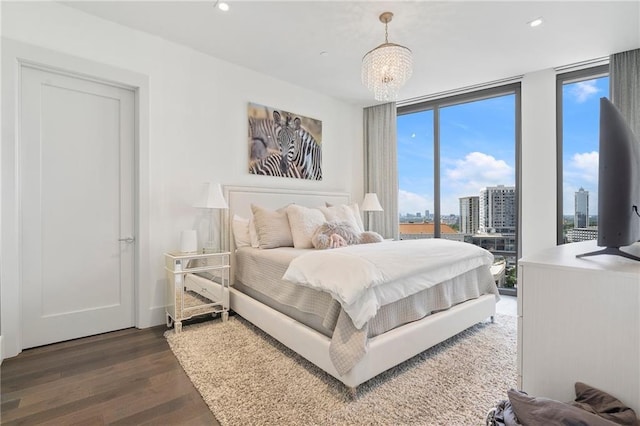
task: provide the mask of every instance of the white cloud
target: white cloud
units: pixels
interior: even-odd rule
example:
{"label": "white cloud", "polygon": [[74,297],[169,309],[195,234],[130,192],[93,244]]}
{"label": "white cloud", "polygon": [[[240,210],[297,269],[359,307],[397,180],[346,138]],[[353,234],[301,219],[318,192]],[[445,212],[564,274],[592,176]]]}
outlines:
{"label": "white cloud", "polygon": [[495,186],[500,185],[511,186],[515,184],[515,176],[514,169],[505,162],[485,153],[477,152],[471,152],[460,160],[455,160],[450,168],[445,168],[441,182],[441,214],[459,214],[459,197],[480,195],[480,190],[488,186]]}
{"label": "white cloud", "polygon": [[592,151],[594,152],[582,153],[575,153],[569,162],[567,171],[572,180],[580,180],[587,184],[597,183],[598,177],[598,164],[599,156],[598,152]]}
{"label": "white cloud", "polygon": [[398,201],[399,213],[403,215],[409,213],[414,214],[418,212],[424,213],[427,209],[433,210],[433,200],[429,199],[425,196],[400,189],[398,196]]}
{"label": "white cloud", "polygon": [[584,81],[578,82],[572,85],[569,94],[573,96],[578,103],[582,103],[586,101],[594,95],[598,94],[599,90],[596,86],[596,80],[588,80]]}
{"label": "white cloud", "polygon": [[507,164],[504,160],[499,160],[490,155],[479,152],[471,152],[465,156],[463,160],[454,160],[452,168],[446,168],[443,177],[443,182],[450,186],[470,188],[474,193],[487,186],[492,186],[500,184],[509,185],[513,184],[514,180],[514,172],[512,167]]}
{"label": "white cloud", "polygon": [[[490,155],[479,152],[471,152],[462,159],[449,162],[450,166],[444,166],[441,181],[441,211],[442,215],[459,214],[459,197],[480,195],[480,190],[488,186],[495,186],[500,185],[511,186],[515,184],[515,176],[514,169],[503,160],[499,160]],[[403,190],[399,190],[399,210],[400,214],[423,212],[428,209],[433,213],[434,203],[430,196],[421,195]]]}

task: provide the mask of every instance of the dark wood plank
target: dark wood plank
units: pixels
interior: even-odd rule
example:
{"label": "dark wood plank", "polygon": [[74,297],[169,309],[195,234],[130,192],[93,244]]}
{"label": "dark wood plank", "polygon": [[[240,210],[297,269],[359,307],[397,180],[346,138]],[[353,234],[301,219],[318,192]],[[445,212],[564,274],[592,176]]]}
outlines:
{"label": "dark wood plank", "polygon": [[4,361],[0,367],[1,421],[3,425],[33,424],[97,425],[108,424],[168,424],[215,425],[219,424],[174,357],[163,335],[167,327],[159,326],[143,330],[128,329],[27,350],[16,357]]}
{"label": "dark wood plank", "polygon": [[[29,396],[25,398],[23,404],[30,404],[49,397],[48,394],[52,392],[59,392],[61,389],[68,388],[70,383],[72,383],[82,389],[88,386],[97,387],[103,387],[127,378],[133,373],[143,374],[137,366],[126,363],[112,365],[91,371],[87,371],[76,375],[64,375],[60,374],[58,378],[45,381],[38,381],[34,380],[21,382],[14,378],[10,383],[5,383],[4,390],[4,394],[8,399],[28,391]],[[169,368],[173,363],[166,359],[163,353],[159,353],[145,356],[138,359],[138,362],[145,362],[145,368],[148,369],[153,367],[164,368]],[[12,389],[17,387],[17,391]]]}
{"label": "dark wood plank", "polygon": [[[115,362],[122,362],[126,357],[133,358],[137,357],[141,352],[152,353],[156,352],[163,345],[156,334],[136,339],[130,328],[129,333],[115,339],[107,334],[101,335],[106,339],[102,341],[94,341],[83,344],[76,344],[66,349],[59,350],[39,351],[40,348],[32,349],[22,352],[26,355],[19,365],[3,376],[3,380],[8,384],[14,379],[24,381],[29,375],[33,375],[34,369],[38,370],[39,375],[55,373],[68,374],[78,374],[82,368],[89,370],[96,369],[100,365],[109,365]],[[29,354],[31,350],[40,352],[36,355]],[[130,343],[135,340],[135,344]]]}
{"label": "dark wood plank", "polygon": [[[20,362],[7,371],[3,376],[6,385],[12,379],[17,378],[22,381],[36,370],[43,374],[49,371],[57,372],[64,371],[68,372],[73,370],[68,368],[70,364],[78,362],[85,363],[99,359],[112,358],[118,350],[122,350],[127,348],[138,349],[142,345],[151,343],[160,348],[162,344],[155,333],[137,339],[133,329],[127,329],[125,334],[118,332],[116,338],[109,333],[100,335],[104,340],[96,340],[96,336],[89,337],[87,341],[77,339],[72,341],[25,350],[17,358]],[[13,362],[12,358],[4,362]],[[60,344],[60,348],[54,348]],[[130,343],[135,340],[135,344]]]}

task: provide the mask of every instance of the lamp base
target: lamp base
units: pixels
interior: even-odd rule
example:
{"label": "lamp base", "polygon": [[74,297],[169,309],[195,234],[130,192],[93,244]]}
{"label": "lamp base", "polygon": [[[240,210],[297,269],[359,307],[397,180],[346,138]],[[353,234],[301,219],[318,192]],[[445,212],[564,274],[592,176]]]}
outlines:
{"label": "lamp base", "polygon": [[219,253],[223,251],[219,241],[208,241],[203,244],[202,251],[202,253]]}
{"label": "lamp base", "polygon": [[217,253],[221,253],[223,250],[219,248],[215,247],[203,247],[202,249],[202,253],[205,254]]}

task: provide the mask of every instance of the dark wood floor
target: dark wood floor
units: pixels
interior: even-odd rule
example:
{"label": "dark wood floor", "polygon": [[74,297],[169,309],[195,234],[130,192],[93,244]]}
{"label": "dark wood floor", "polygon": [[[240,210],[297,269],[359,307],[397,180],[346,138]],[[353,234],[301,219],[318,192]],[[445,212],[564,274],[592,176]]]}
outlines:
{"label": "dark wood floor", "polygon": [[[4,360],[0,368],[0,420],[3,425],[23,424],[84,425],[120,424],[125,425],[219,425],[173,355],[163,335],[166,329],[164,325],[143,330],[129,329],[26,350],[16,357]],[[515,314],[516,299],[504,296],[497,307],[499,313]]]}
{"label": "dark wood floor", "polygon": [[167,327],[159,326],[143,330],[129,329],[26,350],[16,357],[4,360],[0,367],[1,399],[0,421],[4,425],[22,424],[89,425],[116,424],[129,425],[149,424],[154,425],[219,425],[217,421],[174,357],[163,335]]}

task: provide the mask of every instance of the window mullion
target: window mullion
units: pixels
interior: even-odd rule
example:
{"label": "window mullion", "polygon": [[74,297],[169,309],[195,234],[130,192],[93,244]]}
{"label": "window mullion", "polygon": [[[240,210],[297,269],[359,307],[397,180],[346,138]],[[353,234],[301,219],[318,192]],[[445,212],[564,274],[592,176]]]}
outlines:
{"label": "window mullion", "polygon": [[437,104],[434,108],[434,123],[433,127],[434,131],[434,238],[441,238],[441,220],[440,179],[440,109]]}

